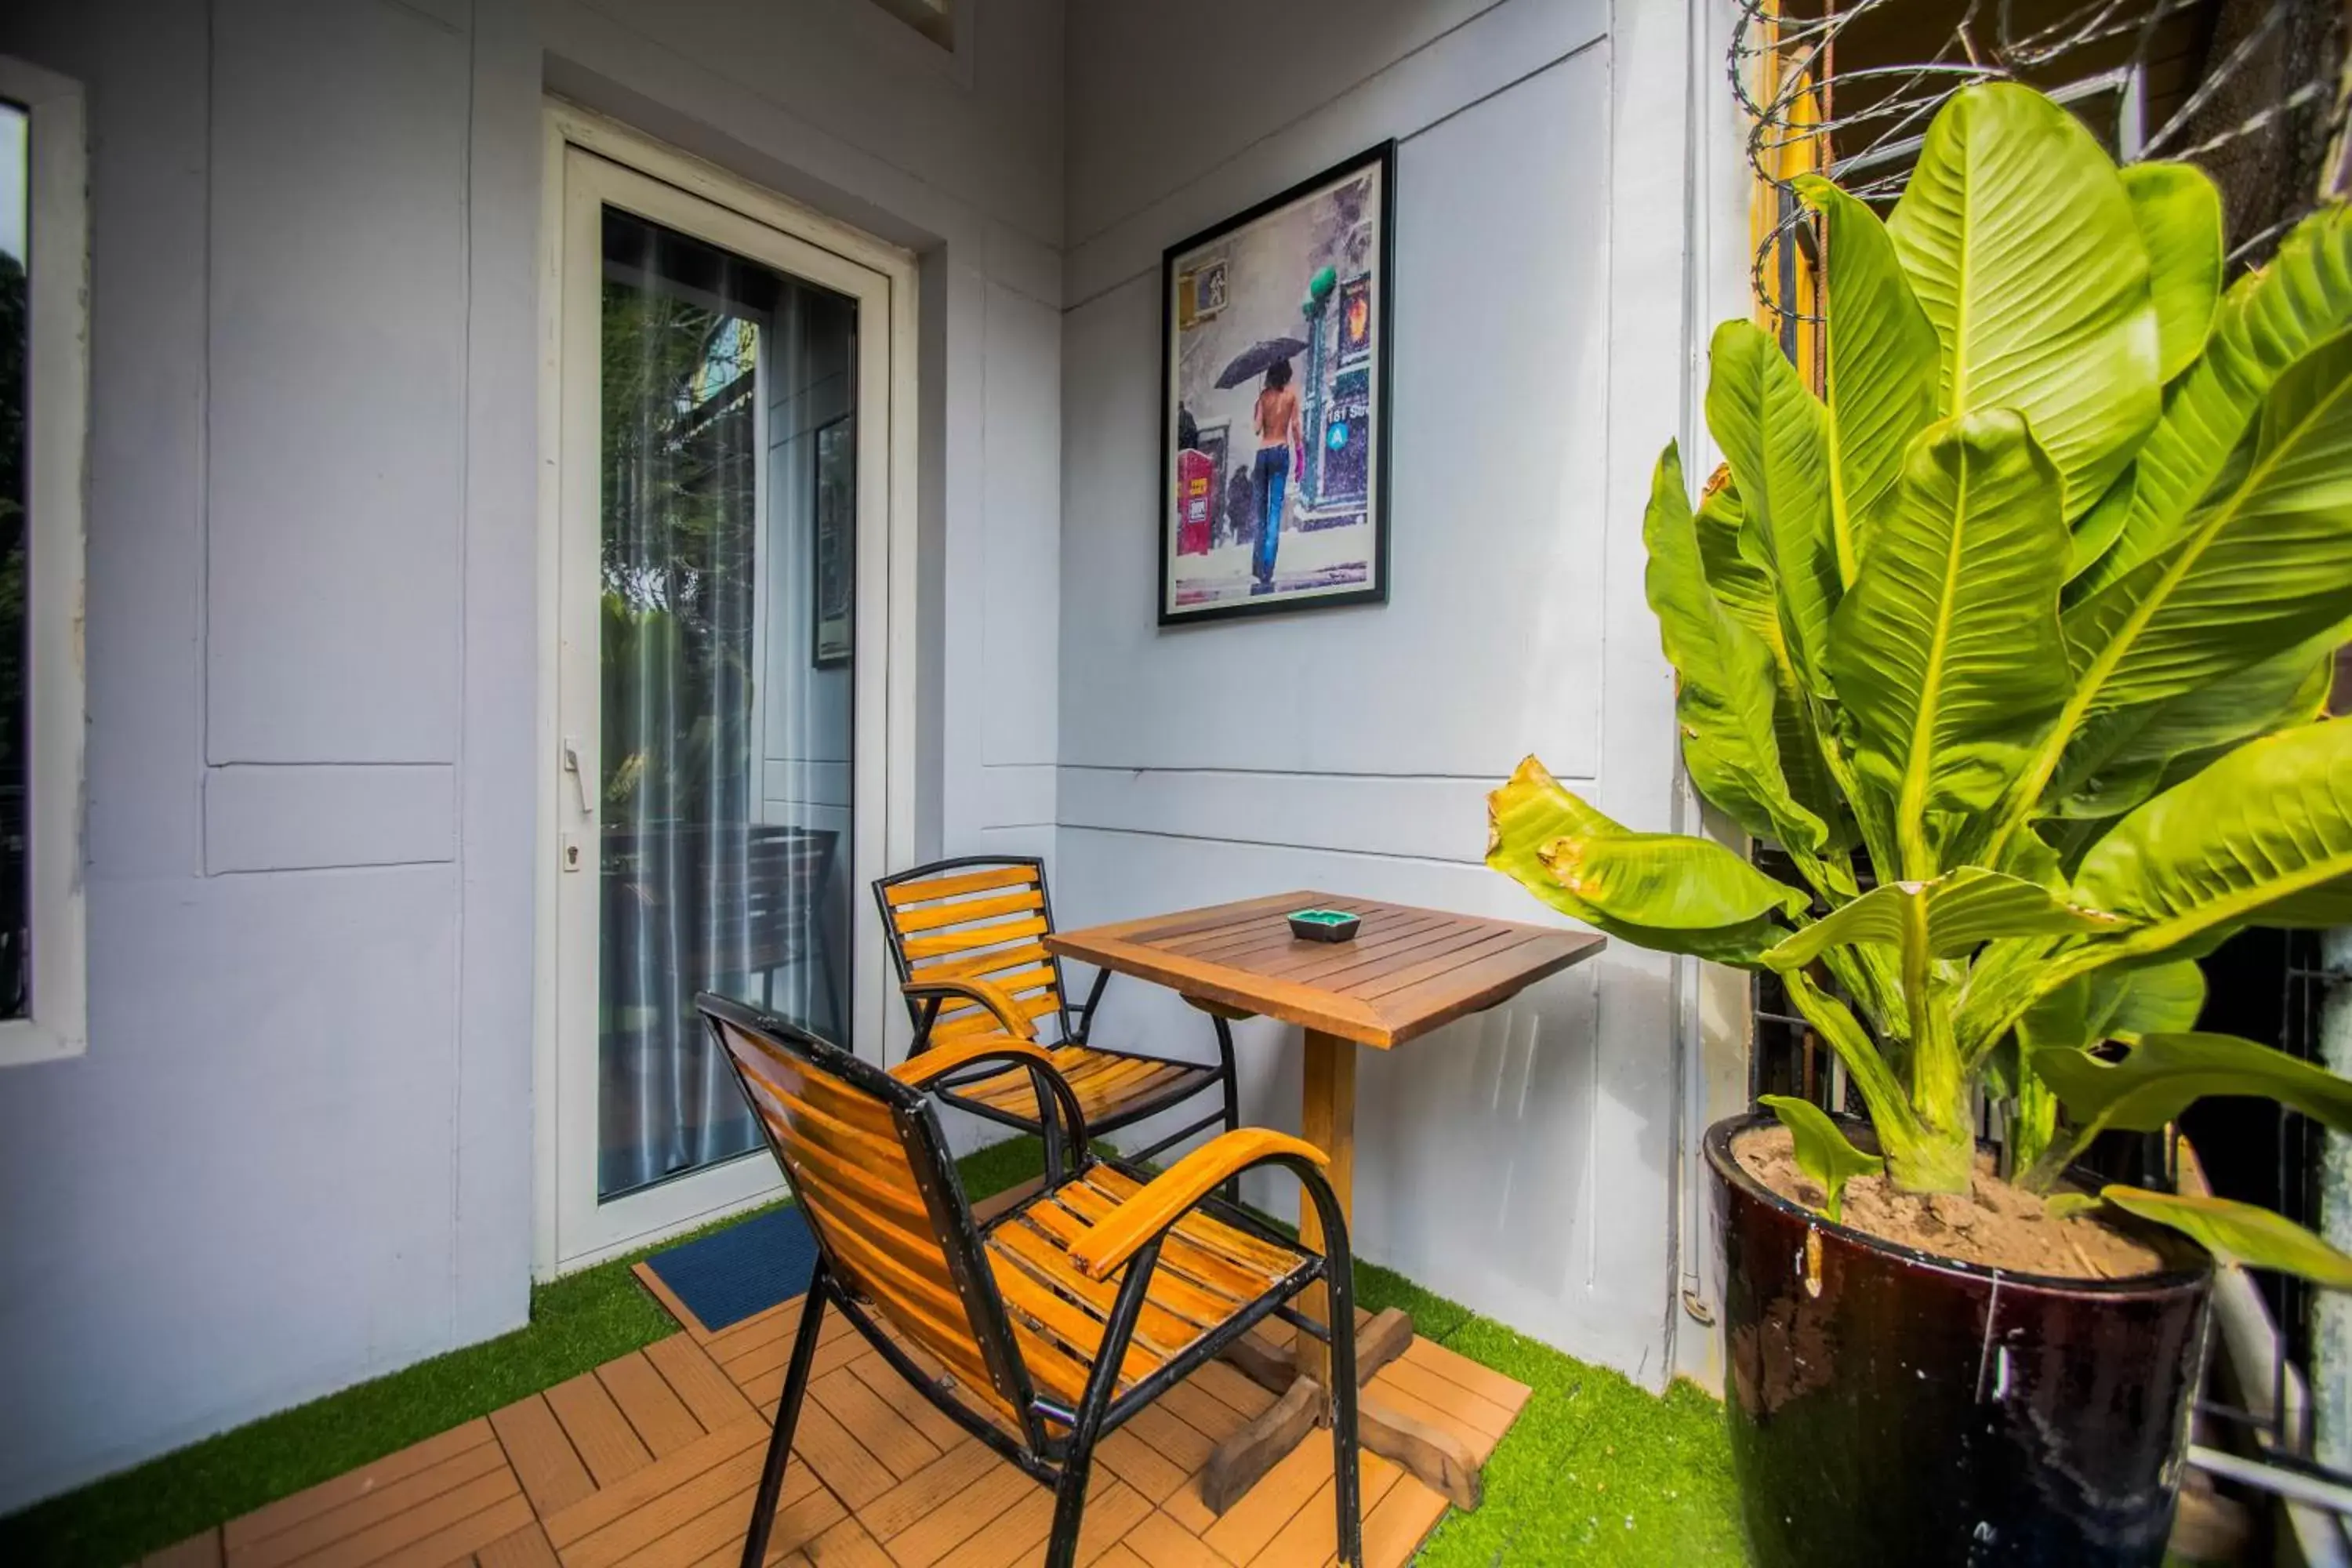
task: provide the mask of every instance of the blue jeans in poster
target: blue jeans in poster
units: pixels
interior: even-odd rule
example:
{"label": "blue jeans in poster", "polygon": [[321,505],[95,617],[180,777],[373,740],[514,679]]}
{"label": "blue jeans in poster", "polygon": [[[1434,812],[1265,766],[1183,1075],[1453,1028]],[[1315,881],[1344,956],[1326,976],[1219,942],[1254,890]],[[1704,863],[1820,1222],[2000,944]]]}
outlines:
{"label": "blue jeans in poster", "polygon": [[1261,584],[1272,584],[1281,521],[1284,513],[1286,485],[1293,459],[1288,447],[1262,447],[1257,453],[1254,473],[1255,488],[1260,502],[1260,521],[1253,567],[1254,574]]}

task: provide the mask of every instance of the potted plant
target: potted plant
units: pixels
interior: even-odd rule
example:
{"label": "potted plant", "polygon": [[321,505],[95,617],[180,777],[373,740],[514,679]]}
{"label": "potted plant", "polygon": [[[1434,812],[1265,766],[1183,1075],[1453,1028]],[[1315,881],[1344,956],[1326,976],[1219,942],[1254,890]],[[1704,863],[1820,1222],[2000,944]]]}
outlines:
{"label": "potted plant", "polygon": [[2064,110],[2021,85],[1968,89],[1941,110],[1889,219],[1818,177],[1799,182],[1826,245],[1826,401],[1754,325],[1728,321],[1714,336],[1706,419],[1727,462],[1693,509],[1674,447],[1661,458],[1644,524],[1647,594],[1673,667],[1684,764],[1705,800],[1739,830],[1781,847],[1801,882],[1781,881],[1715,840],[1625,830],[1528,762],[1491,800],[1490,861],[1559,910],[1637,945],[1777,973],[1867,1109],[1867,1131],[1791,1100],[1709,1131],[1727,1265],[1730,1420],[1752,1542],[1764,1563],[2156,1563],[2162,1554],[2204,1343],[2210,1255],[2352,1286],[2352,1259],[2266,1211],[2191,1194],[2069,1184],[2069,1165],[2101,1130],[2158,1130],[2201,1094],[2263,1094],[2352,1131],[2352,1084],[2250,1041],[2193,1031],[2204,988],[2194,960],[2238,928],[2352,922],[2352,725],[2322,719],[2331,655],[2352,617],[2352,216],[2332,208],[2303,223],[2266,268],[2223,290],[2221,202],[2203,174],[2181,163],[2117,167]]}

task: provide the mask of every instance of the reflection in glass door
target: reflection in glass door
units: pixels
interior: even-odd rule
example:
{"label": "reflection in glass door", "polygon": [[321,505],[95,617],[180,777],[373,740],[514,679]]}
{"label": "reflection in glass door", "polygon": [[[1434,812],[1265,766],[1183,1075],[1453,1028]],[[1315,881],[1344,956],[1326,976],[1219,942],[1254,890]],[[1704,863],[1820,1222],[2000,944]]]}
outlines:
{"label": "reflection in glass door", "polygon": [[847,931],[842,862],[851,803],[824,787],[850,766],[848,584],[823,584],[816,568],[845,559],[840,538],[854,523],[854,444],[835,437],[853,421],[856,303],[613,207],[603,217],[600,852],[601,898],[598,1195],[601,1202],[754,1150],[758,1129],[692,1006],[702,989],[754,998],[817,1032],[840,1037]]}
{"label": "reflection in glass door", "polygon": [[836,1041],[850,1039],[858,811],[856,700],[860,516],[879,492],[861,482],[861,395],[884,363],[866,335],[888,330],[877,275],[630,171],[576,152],[567,163],[562,622],[558,1052],[559,1261],[576,1260],[758,1194],[774,1183],[755,1122],[692,1005],[705,989],[751,1001]]}

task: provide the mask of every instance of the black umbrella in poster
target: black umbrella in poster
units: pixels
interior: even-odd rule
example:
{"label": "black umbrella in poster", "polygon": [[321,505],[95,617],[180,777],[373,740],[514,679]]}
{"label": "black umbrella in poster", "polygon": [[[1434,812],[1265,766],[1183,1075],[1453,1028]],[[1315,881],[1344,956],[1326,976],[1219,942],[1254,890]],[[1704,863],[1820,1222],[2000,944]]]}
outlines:
{"label": "black umbrella in poster", "polygon": [[1274,364],[1289,360],[1304,353],[1307,345],[1300,340],[1282,337],[1261,341],[1231,361],[1214,384],[1220,389],[1229,389],[1262,374]]}

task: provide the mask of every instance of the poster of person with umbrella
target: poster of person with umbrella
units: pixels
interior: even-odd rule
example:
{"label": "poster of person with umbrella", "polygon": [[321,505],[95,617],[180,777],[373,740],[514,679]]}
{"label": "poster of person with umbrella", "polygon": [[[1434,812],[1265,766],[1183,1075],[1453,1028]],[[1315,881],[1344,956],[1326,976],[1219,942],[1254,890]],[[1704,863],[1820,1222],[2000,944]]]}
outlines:
{"label": "poster of person with umbrella", "polygon": [[1383,143],[1166,251],[1161,267],[1164,310],[1160,624],[1300,608],[1386,601],[1386,430],[1393,143]]}

